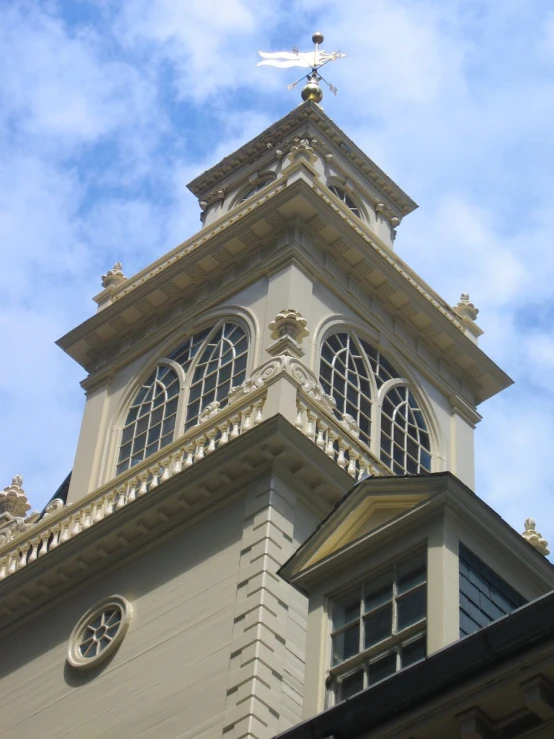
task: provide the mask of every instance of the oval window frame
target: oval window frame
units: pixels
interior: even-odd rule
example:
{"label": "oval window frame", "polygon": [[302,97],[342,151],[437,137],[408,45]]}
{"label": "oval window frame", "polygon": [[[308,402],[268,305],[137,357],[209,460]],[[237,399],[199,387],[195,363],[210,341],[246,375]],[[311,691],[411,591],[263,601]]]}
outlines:
{"label": "oval window frame", "polygon": [[[132,610],[130,603],[123,597],[118,595],[112,595],[98,602],[84,613],[75,626],[70,637],[67,658],[68,663],[74,668],[82,670],[87,670],[95,668],[116,652],[120,645],[130,625]],[[90,657],[83,656],[80,649],[83,642],[84,632],[94,619],[110,609],[118,609],[121,617],[118,628],[110,643],[103,648],[98,654]]]}

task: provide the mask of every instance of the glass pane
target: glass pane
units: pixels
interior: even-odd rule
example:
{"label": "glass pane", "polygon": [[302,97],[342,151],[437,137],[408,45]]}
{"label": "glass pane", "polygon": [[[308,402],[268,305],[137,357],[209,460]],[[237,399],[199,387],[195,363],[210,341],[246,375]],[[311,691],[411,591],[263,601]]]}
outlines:
{"label": "glass pane", "polygon": [[122,444],[124,444],[132,439],[134,432],[134,427],[133,425],[129,425],[123,430],[122,439]]}
{"label": "glass pane", "polygon": [[133,451],[134,453],[144,448],[144,447],[146,443],[146,432],[136,437],[134,441]]}
{"label": "glass pane", "polygon": [[426,587],[422,587],[405,596],[397,601],[398,621],[398,631],[402,630],[424,618],[426,614]]}
{"label": "glass pane", "polygon": [[175,398],[167,403],[166,408],[166,417],[170,416],[176,413],[178,400],[179,399]]}
{"label": "glass pane", "polygon": [[392,633],[392,605],[390,605],[364,618],[364,627],[365,649],[389,637]]}
{"label": "glass pane", "polygon": [[426,654],[426,637],[425,635],[413,641],[402,645],[401,656],[402,667],[406,667],[425,658]]}
{"label": "glass pane", "polygon": [[151,415],[151,425],[154,425],[160,422],[162,418],[163,414],[163,407],[161,407],[155,410]]}
{"label": "glass pane", "polygon": [[333,616],[333,626],[335,630],[348,623],[358,618],[360,614],[360,597],[356,594],[347,599],[342,603],[337,603],[335,606]]}
{"label": "glass pane", "polygon": [[145,416],[138,420],[138,422],[136,426],[136,433],[137,435],[141,433],[147,429],[148,423],[148,418],[149,417]]}
{"label": "glass pane", "polygon": [[369,684],[372,685],[382,680],[396,672],[396,666],[397,656],[396,652],[391,652],[385,656],[369,664]]}
{"label": "glass pane", "polygon": [[387,603],[392,600],[392,583],[387,583],[387,584],[378,589],[375,590],[366,595],[365,600],[365,611],[367,612]]}
{"label": "glass pane", "polygon": [[344,700],[363,690],[363,670],[360,670],[345,677],[340,681],[339,700]]}
{"label": "glass pane", "polygon": [[334,665],[347,659],[355,655],[360,651],[359,642],[359,622],[333,637],[333,663]]}
{"label": "glass pane", "polygon": [[418,569],[413,569],[405,574],[400,571],[397,584],[398,594],[401,594],[409,590],[418,585],[420,585],[426,582],[426,568],[424,564],[416,568]]}
{"label": "glass pane", "polygon": [[157,425],[155,426],[149,430],[147,438],[147,443],[148,445],[155,441],[159,438],[161,429],[161,425]]}
{"label": "glass pane", "polygon": [[127,442],[129,443],[125,444],[121,447],[120,454],[120,460],[124,460],[130,456],[131,450],[132,442]]}

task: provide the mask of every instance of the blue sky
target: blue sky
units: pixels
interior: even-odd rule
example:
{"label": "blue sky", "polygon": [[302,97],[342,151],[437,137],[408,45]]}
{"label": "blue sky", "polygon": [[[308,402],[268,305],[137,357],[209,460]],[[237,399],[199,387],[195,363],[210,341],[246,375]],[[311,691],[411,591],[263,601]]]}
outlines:
{"label": "blue sky", "polygon": [[0,487],[20,472],[34,508],[42,507],[72,466],[84,399],[79,383],[85,374],[53,342],[92,313],[101,275],[118,259],[129,276],[200,228],[198,206],[185,183],[298,104],[298,91],[286,91],[297,70],[257,68],[257,49],[311,48],[310,34],[319,27],[326,36],[324,48],[344,50],[348,58],[327,67],[327,75],[339,89],[339,96],[325,95],[324,110],[421,205],[401,224],[396,244],[397,252],[452,304],[466,290],[480,309],[481,345],[516,381],[516,386],[479,407],[484,418],[476,433],[478,492],[520,531],[525,517],[534,515],[543,534],[554,543],[553,492],[549,463],[554,435],[553,244],[554,8],[549,0],[350,0],[348,4],[319,0],[106,0],[57,2],[13,0],[0,8],[0,222],[3,283],[0,293],[0,334],[3,350],[0,366]]}

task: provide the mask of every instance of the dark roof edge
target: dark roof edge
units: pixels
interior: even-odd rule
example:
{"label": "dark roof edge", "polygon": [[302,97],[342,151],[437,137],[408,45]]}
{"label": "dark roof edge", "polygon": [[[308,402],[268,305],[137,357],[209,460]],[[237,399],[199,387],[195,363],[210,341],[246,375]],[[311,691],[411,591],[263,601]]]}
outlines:
{"label": "dark roof edge", "polygon": [[39,521],[43,517],[49,504],[54,500],[58,499],[63,501],[64,505],[68,504],[67,503],[67,499],[69,487],[73,470],[71,470],[56,491],[49,500],[46,504],[40,515]]}
{"label": "dark roof edge", "polygon": [[324,739],[334,734],[338,736],[356,736],[365,731],[371,730],[455,688],[460,688],[461,684],[492,670],[511,660],[539,644],[554,639],[554,590],[473,634],[448,646],[419,663],[399,672],[378,684],[278,735],[278,739]]}

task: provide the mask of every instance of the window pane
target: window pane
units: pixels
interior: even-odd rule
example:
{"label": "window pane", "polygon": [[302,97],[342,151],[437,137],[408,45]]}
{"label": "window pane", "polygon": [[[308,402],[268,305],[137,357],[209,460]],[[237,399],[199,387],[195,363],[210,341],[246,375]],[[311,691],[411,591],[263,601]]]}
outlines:
{"label": "window pane", "polygon": [[398,619],[398,631],[402,630],[424,618],[426,613],[426,587],[422,587],[405,596],[397,601]]}
{"label": "window pane", "polygon": [[401,656],[402,667],[406,667],[425,658],[426,654],[426,636],[422,636],[415,640],[402,645]]}
{"label": "window pane", "polygon": [[426,579],[426,569],[425,564],[404,574],[400,571],[399,575],[397,588],[400,595],[418,585],[425,583]]}
{"label": "window pane", "polygon": [[360,651],[359,642],[359,623],[357,623],[333,637],[333,665],[341,662],[355,655]]}
{"label": "window pane", "polygon": [[396,652],[392,652],[370,663],[369,668],[369,684],[372,685],[382,680],[396,672],[396,666],[397,656]]}
{"label": "window pane", "polygon": [[363,690],[363,670],[360,670],[345,677],[340,681],[339,700],[344,700]]}
{"label": "window pane", "polygon": [[367,617],[364,617],[364,627],[365,649],[379,642],[388,637],[392,634],[392,605],[389,605]]}
{"label": "window pane", "polygon": [[369,593],[365,598],[365,611],[367,612],[387,603],[392,600],[392,583],[386,583],[388,584]]}
{"label": "window pane", "polygon": [[206,406],[216,398],[221,403],[226,403],[230,387],[239,385],[243,382],[247,356],[247,338],[245,332],[238,324],[230,323],[225,323],[222,328],[213,335],[209,343],[198,357],[198,363],[194,371],[194,383],[189,394],[189,402],[185,430],[197,424],[199,415]]}
{"label": "window pane", "polygon": [[353,595],[342,603],[338,603],[335,605],[333,617],[333,625],[335,630],[349,622],[358,618],[360,614],[360,599],[358,594]]}

